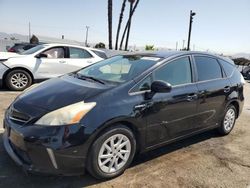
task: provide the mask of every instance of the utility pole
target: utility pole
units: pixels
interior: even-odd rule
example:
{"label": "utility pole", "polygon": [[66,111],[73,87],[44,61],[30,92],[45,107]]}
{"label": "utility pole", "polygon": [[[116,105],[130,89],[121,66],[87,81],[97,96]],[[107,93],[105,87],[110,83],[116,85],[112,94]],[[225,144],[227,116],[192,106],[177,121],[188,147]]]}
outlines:
{"label": "utility pole", "polygon": [[86,26],[86,33],[85,44],[86,48],[88,45],[88,31],[90,27],[88,26]]}
{"label": "utility pole", "polygon": [[194,16],[197,14],[194,12],[193,13],[191,9],[190,14],[189,29],[188,38],[187,51],[191,50],[190,49],[190,42],[192,29],[193,17]]}
{"label": "utility pole", "polygon": [[176,52],[178,49],[178,40],[176,43]]}
{"label": "utility pole", "polygon": [[29,41],[30,43],[31,35],[30,22],[29,23]]}

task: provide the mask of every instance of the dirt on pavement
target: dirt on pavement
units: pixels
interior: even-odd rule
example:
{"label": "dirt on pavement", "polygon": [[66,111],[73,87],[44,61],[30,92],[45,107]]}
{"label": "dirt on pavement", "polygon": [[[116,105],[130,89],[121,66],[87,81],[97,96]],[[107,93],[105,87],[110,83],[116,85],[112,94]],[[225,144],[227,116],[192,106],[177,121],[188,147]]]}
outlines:
{"label": "dirt on pavement", "polygon": [[[4,187],[8,188],[15,187],[33,187],[37,188],[42,187],[87,187],[85,186],[97,187],[164,187],[250,187],[250,84],[247,83],[245,89],[245,105],[242,113],[230,135],[221,138],[216,131],[210,131],[163,147],[138,156],[136,158],[130,168],[126,170],[124,174],[117,178],[104,182],[98,181],[87,174],[82,176],[70,177],[41,176],[33,175],[27,175],[18,167],[14,163],[9,157],[4,150],[1,137],[0,146],[0,187]],[[4,111],[19,93],[14,92],[0,91],[0,121],[2,121],[4,115]],[[2,124],[0,124],[1,131]]]}

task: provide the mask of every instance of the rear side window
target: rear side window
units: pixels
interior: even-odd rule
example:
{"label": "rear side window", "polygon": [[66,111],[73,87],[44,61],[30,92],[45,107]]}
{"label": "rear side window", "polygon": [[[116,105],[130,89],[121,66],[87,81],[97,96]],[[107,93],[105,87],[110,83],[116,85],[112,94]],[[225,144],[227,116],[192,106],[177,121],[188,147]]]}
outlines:
{"label": "rear side window", "polygon": [[223,68],[225,72],[227,77],[230,77],[232,74],[235,68],[236,67],[232,64],[223,60],[219,59],[219,61]]}
{"label": "rear side window", "polygon": [[216,59],[212,58],[199,56],[194,56],[197,69],[198,77],[198,81],[202,81],[215,79],[222,78],[222,73],[221,68],[219,64]]}
{"label": "rear side window", "polygon": [[91,58],[92,56],[90,53],[83,49],[71,47],[69,47],[69,52],[70,58],[74,59],[75,58]]}
{"label": "rear side window", "polygon": [[184,58],[180,58],[169,63],[159,69],[155,71],[154,78],[154,80],[160,80],[165,81],[169,83],[174,86],[183,84],[190,83],[192,82],[192,78],[191,67],[189,57],[182,57]]}
{"label": "rear side window", "polygon": [[98,56],[104,59],[107,59],[107,57],[105,53],[100,51],[92,50],[92,52],[93,52]]}

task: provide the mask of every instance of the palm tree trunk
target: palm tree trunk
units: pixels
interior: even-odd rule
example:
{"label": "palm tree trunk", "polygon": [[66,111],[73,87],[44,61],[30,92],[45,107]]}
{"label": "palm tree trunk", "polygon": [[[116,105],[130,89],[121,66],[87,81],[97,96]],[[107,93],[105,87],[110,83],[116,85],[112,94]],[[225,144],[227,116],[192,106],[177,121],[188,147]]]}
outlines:
{"label": "palm tree trunk", "polygon": [[138,5],[140,0],[137,0],[133,8],[132,13],[129,18],[126,24],[122,37],[120,44],[119,50],[122,50],[122,47],[126,32],[127,32],[129,25],[129,24],[136,9]]}
{"label": "palm tree trunk", "polygon": [[112,49],[112,0],[108,0],[108,30],[109,44],[109,49]]}
{"label": "palm tree trunk", "polygon": [[130,18],[128,26],[127,34],[125,46],[125,51],[127,51],[128,47],[128,43],[129,39],[130,31],[132,19],[132,15],[133,5],[133,1],[130,1],[130,11],[129,16]]}
{"label": "palm tree trunk", "polygon": [[124,12],[126,5],[126,1],[128,0],[123,0],[122,6],[120,14],[119,21],[117,29],[116,38],[115,50],[119,49],[118,48],[118,43],[119,37],[121,26],[122,21]]}

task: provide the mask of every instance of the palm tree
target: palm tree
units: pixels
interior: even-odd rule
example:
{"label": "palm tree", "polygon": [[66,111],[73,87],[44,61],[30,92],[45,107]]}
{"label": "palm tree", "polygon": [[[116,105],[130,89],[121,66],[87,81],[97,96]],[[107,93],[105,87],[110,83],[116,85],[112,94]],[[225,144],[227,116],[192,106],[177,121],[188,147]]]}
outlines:
{"label": "palm tree", "polygon": [[112,0],[108,0],[108,30],[109,44],[109,49],[112,49]]}
{"label": "palm tree", "polygon": [[134,6],[127,22],[124,30],[120,44],[120,45],[119,49],[122,50],[122,47],[126,32],[127,32],[128,28],[131,23],[132,17],[138,5],[140,0],[137,0]]}
{"label": "palm tree", "polygon": [[135,1],[136,0],[128,0],[130,3],[130,7],[129,18],[130,18],[128,26],[127,34],[125,46],[125,51],[127,51],[128,44],[130,32],[132,18],[133,4]]}
{"label": "palm tree", "polygon": [[118,48],[118,43],[119,37],[121,26],[122,21],[124,12],[125,11],[126,3],[127,0],[123,0],[123,1],[120,14],[118,25],[117,29],[116,38],[115,50],[119,49]]}

